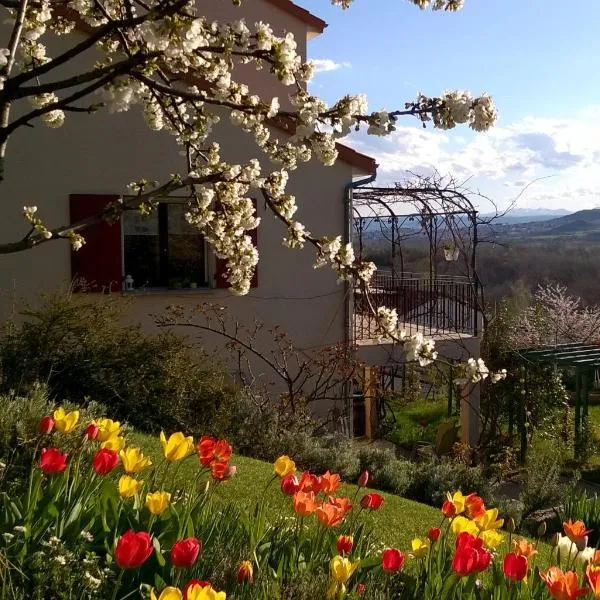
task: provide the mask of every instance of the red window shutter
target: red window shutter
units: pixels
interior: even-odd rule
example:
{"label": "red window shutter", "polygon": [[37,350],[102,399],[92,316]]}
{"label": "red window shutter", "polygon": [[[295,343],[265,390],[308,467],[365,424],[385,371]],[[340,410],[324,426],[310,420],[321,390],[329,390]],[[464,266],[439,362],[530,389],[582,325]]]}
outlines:
{"label": "red window shutter", "polygon": [[[230,287],[228,282],[224,276],[226,272],[226,260],[217,257],[216,261],[215,276],[215,286],[218,288],[228,288]],[[250,236],[254,247],[258,249],[258,228],[249,231],[248,235]],[[255,269],[251,283],[251,288],[255,288],[258,287],[258,264]],[[257,210],[257,199],[252,199],[254,206],[256,212]]]}
{"label": "red window shutter", "polygon": [[[111,225],[103,221],[81,230],[86,243],[77,251],[71,251],[71,278],[82,278],[95,291],[120,291],[122,286],[122,234],[119,222]],[[101,212],[108,203],[119,199],[119,195],[75,194],[70,194],[70,222],[75,223],[83,219]]]}

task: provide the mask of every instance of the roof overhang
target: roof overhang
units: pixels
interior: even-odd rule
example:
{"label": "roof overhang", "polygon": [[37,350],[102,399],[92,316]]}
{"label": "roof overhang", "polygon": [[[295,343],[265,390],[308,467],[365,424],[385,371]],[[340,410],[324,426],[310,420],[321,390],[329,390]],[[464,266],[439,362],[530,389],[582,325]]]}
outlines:
{"label": "roof overhang", "polygon": [[308,35],[307,33],[308,40],[322,33],[327,26],[327,23],[318,17],[314,15],[305,9],[297,5],[290,0],[265,0],[269,3],[277,7],[283,11],[295,17],[307,25]]}
{"label": "roof overhang", "polygon": [[367,175],[367,176],[376,174],[378,165],[374,158],[359,152],[350,147],[340,143],[335,143],[338,151],[338,157],[340,160],[353,167],[353,175]]}

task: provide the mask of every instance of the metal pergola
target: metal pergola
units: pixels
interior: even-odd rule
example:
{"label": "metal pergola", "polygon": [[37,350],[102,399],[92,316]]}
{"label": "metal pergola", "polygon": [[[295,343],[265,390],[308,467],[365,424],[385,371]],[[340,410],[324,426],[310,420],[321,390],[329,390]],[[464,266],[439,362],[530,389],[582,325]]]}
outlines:
{"label": "metal pergola", "polygon": [[577,454],[581,439],[581,433],[587,431],[589,415],[589,393],[593,384],[595,371],[600,367],[600,345],[579,343],[566,343],[548,347],[529,348],[518,353],[528,361],[555,365],[557,367],[570,367],[575,369],[576,378],[575,401],[575,450]]}

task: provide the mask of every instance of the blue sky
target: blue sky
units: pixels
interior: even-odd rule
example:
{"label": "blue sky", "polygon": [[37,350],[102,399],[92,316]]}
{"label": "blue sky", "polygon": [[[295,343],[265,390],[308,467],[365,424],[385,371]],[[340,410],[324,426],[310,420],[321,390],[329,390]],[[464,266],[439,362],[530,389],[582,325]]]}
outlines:
{"label": "blue sky", "polygon": [[486,91],[492,94],[501,114],[497,127],[488,134],[474,134],[463,125],[447,133],[421,127],[410,117],[402,121],[398,132],[386,140],[361,136],[351,141],[353,146],[378,158],[381,183],[402,179],[408,170],[426,173],[436,168],[443,173],[452,173],[493,198],[501,206],[505,206],[530,184],[518,201],[519,206],[575,209],[600,205],[600,99],[600,2],[579,0],[466,0],[463,10],[457,13],[422,11],[405,0],[356,0],[347,12],[331,6],[327,0],[299,0],[299,4],[330,23],[324,34],[309,42],[309,58],[318,59],[320,68],[311,85],[311,90],[331,102],[347,92],[365,92],[368,96],[370,109],[397,108],[420,92],[434,96],[448,89],[467,89],[476,94]]}

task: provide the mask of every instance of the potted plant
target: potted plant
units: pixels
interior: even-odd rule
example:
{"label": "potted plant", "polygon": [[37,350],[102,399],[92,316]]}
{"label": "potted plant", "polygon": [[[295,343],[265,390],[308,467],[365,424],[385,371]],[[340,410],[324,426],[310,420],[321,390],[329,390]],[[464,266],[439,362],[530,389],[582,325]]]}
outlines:
{"label": "potted plant", "polygon": [[457,261],[459,257],[460,251],[458,246],[454,243],[450,242],[446,242],[443,247],[445,260],[448,261]]}

